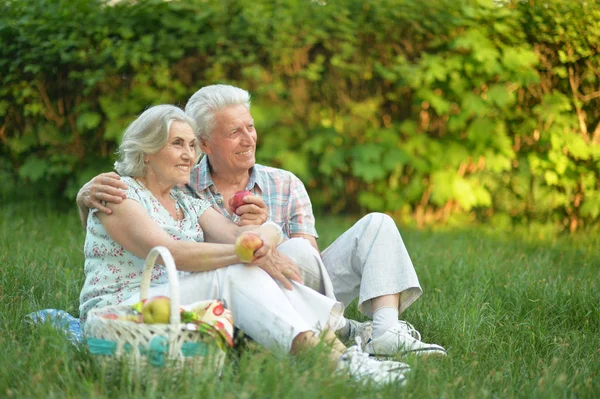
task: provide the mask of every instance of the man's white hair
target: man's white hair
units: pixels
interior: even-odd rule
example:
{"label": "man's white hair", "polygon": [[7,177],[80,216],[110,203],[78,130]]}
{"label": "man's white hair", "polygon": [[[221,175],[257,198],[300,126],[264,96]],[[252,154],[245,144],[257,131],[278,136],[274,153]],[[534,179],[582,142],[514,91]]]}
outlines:
{"label": "man's white hair", "polygon": [[190,97],[185,108],[185,113],[195,121],[198,128],[197,133],[199,137],[206,140],[210,137],[216,124],[215,117],[216,113],[229,106],[244,105],[250,110],[250,94],[246,90],[229,85],[216,84],[204,87],[200,89]]}

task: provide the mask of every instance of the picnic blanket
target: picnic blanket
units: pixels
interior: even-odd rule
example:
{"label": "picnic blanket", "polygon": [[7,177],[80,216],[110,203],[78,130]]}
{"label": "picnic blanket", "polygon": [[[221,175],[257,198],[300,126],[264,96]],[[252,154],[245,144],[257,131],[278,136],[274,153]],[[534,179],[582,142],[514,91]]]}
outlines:
{"label": "picnic blanket", "polygon": [[51,323],[56,330],[64,333],[66,337],[72,344],[77,345],[82,344],[84,341],[80,320],[74,317],[64,310],[54,309],[45,309],[30,313],[25,316],[25,319],[32,324],[35,325],[46,323]]}

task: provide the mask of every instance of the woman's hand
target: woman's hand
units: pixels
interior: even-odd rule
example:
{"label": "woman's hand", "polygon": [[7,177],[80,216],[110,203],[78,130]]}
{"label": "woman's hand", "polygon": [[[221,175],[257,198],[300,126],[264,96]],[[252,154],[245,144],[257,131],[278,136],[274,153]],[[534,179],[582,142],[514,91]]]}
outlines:
{"label": "woman's hand", "polygon": [[258,266],[270,275],[273,279],[282,283],[286,289],[291,290],[293,287],[290,280],[303,284],[298,267],[291,259],[276,249],[272,249],[269,244],[266,243],[254,253],[256,257],[252,263],[253,264]]}
{"label": "woman's hand", "polygon": [[256,225],[260,225],[266,222],[268,218],[268,209],[265,203],[261,197],[257,195],[249,195],[245,197],[245,204],[240,206],[236,209],[236,213],[240,218],[237,223],[239,226]]}
{"label": "woman's hand", "polygon": [[113,172],[109,172],[98,175],[84,185],[78,192],[76,201],[79,208],[96,208],[100,211],[107,214],[111,214],[112,210],[104,205],[110,203],[120,204],[126,197],[124,190],[128,188],[127,184],[121,181],[119,175]]}

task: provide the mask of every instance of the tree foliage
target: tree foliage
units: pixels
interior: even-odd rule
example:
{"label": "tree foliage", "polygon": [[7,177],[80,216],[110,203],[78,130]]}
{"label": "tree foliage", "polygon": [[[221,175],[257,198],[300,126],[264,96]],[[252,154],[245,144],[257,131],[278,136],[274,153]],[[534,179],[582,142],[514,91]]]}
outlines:
{"label": "tree foliage", "polygon": [[201,86],[223,81],[249,89],[253,95],[253,110],[260,136],[259,161],[294,171],[307,185],[316,206],[332,211],[384,211],[401,218],[414,218],[422,225],[434,222],[456,223],[476,218],[497,223],[550,223],[570,231],[600,221],[600,55],[600,7],[596,1],[534,1],[434,0],[424,3],[407,0],[273,0],[175,1],[145,0],[108,5],[100,0],[10,0],[0,5],[0,139],[2,143],[0,173],[6,182],[0,194],[24,187],[53,196],[72,198],[81,184],[100,171],[110,170],[113,154],[125,125],[149,105],[163,103],[183,104]]}

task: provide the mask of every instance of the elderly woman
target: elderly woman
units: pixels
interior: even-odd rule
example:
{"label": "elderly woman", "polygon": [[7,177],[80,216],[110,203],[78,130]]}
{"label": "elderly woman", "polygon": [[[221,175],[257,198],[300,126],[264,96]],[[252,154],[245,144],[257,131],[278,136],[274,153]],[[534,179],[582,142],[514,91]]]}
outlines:
{"label": "elderly woman", "polygon": [[[138,301],[144,259],[152,248],[160,245],[169,249],[180,272],[180,295],[182,304],[211,299],[220,299],[232,312],[235,324],[266,349],[281,349],[293,353],[319,342],[317,337],[322,333],[331,344],[331,355],[338,367],[354,376],[372,379],[378,382],[403,381],[407,365],[397,362],[372,360],[356,346],[346,349],[328,329],[335,329],[342,317],[343,305],[302,285],[296,266],[280,252],[276,257],[273,250],[282,240],[281,230],[274,223],[267,223],[257,226],[239,227],[212,208],[206,200],[189,197],[175,187],[189,183],[191,169],[198,160],[200,153],[195,132],[195,122],[180,109],[170,105],[159,105],[146,110],[125,131],[115,168],[128,187],[125,200],[118,204],[106,204],[112,211],[111,215],[92,209],[88,216],[85,246],[85,280],[80,299],[80,314],[83,322],[90,308],[119,304],[131,304]],[[263,243],[251,264],[243,264],[234,250],[234,241],[241,231],[252,230],[261,236]],[[153,271],[150,296],[169,294],[166,271],[159,267]],[[285,271],[286,278],[276,281],[269,272],[274,268]],[[293,252],[301,252],[303,244],[310,250],[310,244],[299,241],[293,244]],[[306,261],[320,262],[318,255]]]}

